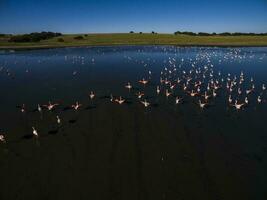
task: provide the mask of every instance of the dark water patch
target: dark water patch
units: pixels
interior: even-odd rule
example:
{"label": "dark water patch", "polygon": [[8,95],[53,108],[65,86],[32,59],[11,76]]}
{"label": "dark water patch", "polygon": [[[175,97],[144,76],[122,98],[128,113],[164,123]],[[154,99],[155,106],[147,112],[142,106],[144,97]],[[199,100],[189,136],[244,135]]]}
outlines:
{"label": "dark water patch", "polygon": [[52,135],[55,135],[60,131],[57,129],[53,130],[51,130],[47,133],[49,134]]}
{"label": "dark water patch", "polygon": [[72,119],[68,121],[70,122],[68,123],[73,124],[77,122],[77,120],[76,119]]}

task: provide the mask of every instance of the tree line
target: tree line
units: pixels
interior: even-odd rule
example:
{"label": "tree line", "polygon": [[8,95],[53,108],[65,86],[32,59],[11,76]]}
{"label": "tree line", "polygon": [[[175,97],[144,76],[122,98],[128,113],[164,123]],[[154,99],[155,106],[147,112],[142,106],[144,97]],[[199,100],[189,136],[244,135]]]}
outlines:
{"label": "tree line", "polygon": [[63,34],[59,33],[55,32],[56,33],[52,32],[43,32],[37,33],[39,32],[34,32],[34,33],[19,35],[14,35],[10,37],[9,42],[38,42],[42,40],[50,39],[54,37],[60,36]]}
{"label": "tree line", "polygon": [[236,32],[232,33],[228,32],[218,33],[212,32],[214,33],[201,32],[197,32],[199,33],[184,31],[185,32],[177,31],[173,34],[177,35],[181,34],[193,36],[214,36],[218,35],[219,36],[267,36],[267,33],[248,33]]}

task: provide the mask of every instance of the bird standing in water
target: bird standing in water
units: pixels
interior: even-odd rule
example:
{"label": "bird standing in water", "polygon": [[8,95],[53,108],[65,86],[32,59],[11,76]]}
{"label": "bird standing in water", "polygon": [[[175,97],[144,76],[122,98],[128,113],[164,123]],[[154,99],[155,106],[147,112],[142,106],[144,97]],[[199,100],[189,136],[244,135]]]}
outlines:
{"label": "bird standing in water", "polygon": [[34,128],[36,127],[32,127],[33,130],[32,133],[35,137],[38,137],[38,133],[36,129]]}
{"label": "bird standing in water", "polygon": [[0,142],[6,143],[6,142],[5,138],[3,134],[0,134]]}

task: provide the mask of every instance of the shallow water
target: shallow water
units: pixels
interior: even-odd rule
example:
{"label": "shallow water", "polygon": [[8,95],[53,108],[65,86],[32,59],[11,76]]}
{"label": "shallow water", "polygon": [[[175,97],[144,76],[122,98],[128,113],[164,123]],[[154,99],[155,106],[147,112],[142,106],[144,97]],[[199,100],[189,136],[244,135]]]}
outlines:
{"label": "shallow water", "polygon": [[[267,177],[267,117],[266,90],[262,91],[262,84],[267,84],[267,48],[214,48],[158,46],[128,46],[123,47],[105,47],[71,48],[7,52],[0,52],[0,111],[0,132],[6,137],[6,143],[0,143],[0,199],[200,199],[266,199]],[[205,67],[213,71],[214,76],[207,79],[224,80],[216,98],[209,101],[210,106],[203,110],[197,104],[199,98],[191,97],[182,90],[182,85],[175,87],[172,95],[166,99],[164,95],[165,84],[160,84],[160,77],[172,79],[182,76],[184,70],[189,77],[191,70]],[[250,88],[253,83],[256,89],[249,97],[249,104],[238,112],[227,103],[228,94],[225,87],[227,75],[239,77],[242,70],[245,80],[242,87],[243,93],[239,96],[235,90],[232,97],[243,102],[245,97],[244,90]],[[48,101],[59,103],[55,110],[38,112],[36,104],[45,105]],[[138,91],[144,91],[146,99],[152,104],[146,109],[134,94]],[[120,105],[110,102],[110,93],[115,96],[122,96],[127,99],[127,103]],[[78,111],[67,108],[77,100],[83,105]],[[175,95],[183,97],[183,104],[175,105]],[[38,130],[39,138],[32,137],[32,125]],[[148,79],[149,83],[145,87],[137,82],[143,78]],[[92,100],[88,99],[90,91],[95,91],[96,97]],[[156,95],[156,85],[161,85],[162,94]],[[129,82],[134,86],[130,92],[124,87]],[[21,113],[19,107],[25,103],[26,113]],[[56,114],[61,118],[62,124],[56,124]],[[257,98],[260,94],[263,103],[257,103]],[[175,65],[176,70],[170,74],[167,70],[173,70]]]}

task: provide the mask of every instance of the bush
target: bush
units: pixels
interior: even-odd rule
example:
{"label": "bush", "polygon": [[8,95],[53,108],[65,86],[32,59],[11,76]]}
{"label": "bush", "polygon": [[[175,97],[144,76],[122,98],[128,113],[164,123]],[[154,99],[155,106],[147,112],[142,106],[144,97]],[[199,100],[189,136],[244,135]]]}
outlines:
{"label": "bush", "polygon": [[64,42],[64,39],[62,38],[58,38],[58,40],[56,41],[60,42]]}
{"label": "bush", "polygon": [[83,35],[86,37],[89,35],[87,34]]}
{"label": "bush", "polygon": [[139,32],[139,34],[143,34],[143,32]]}
{"label": "bush", "polygon": [[37,32],[35,33],[26,34],[22,35],[18,35],[12,36],[9,40],[9,42],[39,42],[39,41],[48,39],[59,36],[63,35],[61,33],[45,32],[37,33]]}
{"label": "bush", "polygon": [[198,35],[201,36],[210,36],[211,34],[203,32],[199,32]]}
{"label": "bush", "polygon": [[74,39],[79,40],[83,40],[84,39],[83,36],[77,36],[75,37],[74,38]]}
{"label": "bush", "polygon": [[191,32],[186,32],[188,31],[182,32],[178,31],[174,33],[176,35],[181,34],[188,35],[195,36],[198,34]]}
{"label": "bush", "polygon": [[130,31],[131,34],[135,33],[133,32],[135,31]]}
{"label": "bush", "polygon": [[220,33],[217,35],[226,36],[231,36],[231,33],[227,32],[222,32],[224,33]]}

